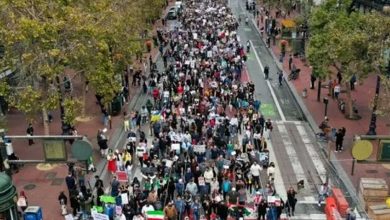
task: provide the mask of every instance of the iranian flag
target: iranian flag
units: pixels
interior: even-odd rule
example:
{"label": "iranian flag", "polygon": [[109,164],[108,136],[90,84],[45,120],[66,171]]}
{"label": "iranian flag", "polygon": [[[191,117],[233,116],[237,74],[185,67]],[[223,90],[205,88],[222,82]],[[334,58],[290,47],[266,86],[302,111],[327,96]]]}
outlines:
{"label": "iranian flag", "polygon": [[164,212],[162,210],[158,210],[156,211],[150,211],[146,212],[146,216],[147,220],[163,220],[164,218]]}
{"label": "iranian flag", "polygon": [[237,211],[238,208],[243,208],[244,220],[256,220],[257,218],[257,213],[254,207],[253,207],[246,205],[246,206],[244,205],[228,204],[228,208],[233,211]]}

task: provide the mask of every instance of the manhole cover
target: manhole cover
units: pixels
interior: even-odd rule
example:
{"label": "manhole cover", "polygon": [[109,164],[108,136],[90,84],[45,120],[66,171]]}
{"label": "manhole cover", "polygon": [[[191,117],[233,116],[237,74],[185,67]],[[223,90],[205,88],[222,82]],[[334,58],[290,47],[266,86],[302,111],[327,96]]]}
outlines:
{"label": "manhole cover", "polygon": [[45,176],[46,179],[50,179],[50,180],[54,179],[57,173],[55,172],[48,172]]}
{"label": "manhole cover", "polygon": [[372,174],[377,173],[379,172],[376,170],[366,170],[366,173]]}
{"label": "manhole cover", "polygon": [[24,186],[24,189],[27,190],[31,190],[35,188],[37,186],[34,184],[28,184]]}
{"label": "manhole cover", "polygon": [[62,178],[54,178],[52,181],[51,185],[61,185],[64,181],[64,179]]}

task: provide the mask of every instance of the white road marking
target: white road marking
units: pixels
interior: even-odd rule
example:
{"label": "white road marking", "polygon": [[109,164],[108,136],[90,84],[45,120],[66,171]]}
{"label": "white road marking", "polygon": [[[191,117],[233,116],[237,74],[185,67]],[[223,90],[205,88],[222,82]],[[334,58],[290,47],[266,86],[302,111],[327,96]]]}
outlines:
{"label": "white road marking", "polygon": [[293,144],[290,138],[286,128],[284,124],[277,124],[278,129],[282,138],[286,151],[291,163],[291,165],[298,181],[302,180],[306,183],[308,183],[304,170],[302,166],[295,150],[293,146]]}
{"label": "white road marking", "polygon": [[[269,80],[266,80],[267,85],[271,93],[272,99],[273,99],[278,111],[280,116],[282,120],[282,121],[286,121],[285,115],[284,114],[282,110],[278,100],[273,89]],[[260,66],[261,71],[263,74],[263,75],[265,79],[264,68],[264,67],[260,59],[256,50],[253,50],[254,53],[257,61]],[[251,47],[254,48],[253,42],[250,40]]]}
{"label": "white road marking", "polygon": [[282,199],[286,199],[287,198],[287,194],[286,187],[285,187],[278,162],[275,156],[275,152],[272,144],[271,142],[273,141],[268,141],[267,144],[268,149],[270,154],[269,155],[270,159],[269,161],[274,163],[275,165],[275,175],[274,184],[276,192]]}
{"label": "white road marking", "polygon": [[322,182],[325,183],[327,178],[326,177],[326,173],[327,173],[324,165],[318,153],[314,148],[313,141],[309,138],[307,133],[303,125],[297,125],[296,127],[299,133],[301,138],[303,141],[307,151],[308,152],[318,174],[321,179]]}
{"label": "white road marking", "polygon": [[325,220],[327,219],[325,214],[301,214],[289,217],[284,213],[282,213],[281,218],[281,219],[298,220]]}

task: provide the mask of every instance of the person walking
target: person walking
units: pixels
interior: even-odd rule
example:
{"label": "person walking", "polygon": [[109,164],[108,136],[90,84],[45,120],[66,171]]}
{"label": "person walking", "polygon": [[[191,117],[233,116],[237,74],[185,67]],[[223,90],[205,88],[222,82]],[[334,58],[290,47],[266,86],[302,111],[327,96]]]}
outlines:
{"label": "person walking", "polygon": [[119,190],[120,182],[118,181],[116,176],[114,176],[111,182],[111,196],[115,197],[119,195]]}
{"label": "person walking", "polygon": [[287,192],[287,209],[289,217],[292,215],[293,216],[294,216],[295,208],[295,206],[297,202],[296,196],[296,192],[293,187],[290,187]]}
{"label": "person walking", "polygon": [[72,212],[73,216],[76,216],[77,214],[80,210],[80,205],[78,200],[78,196],[77,192],[72,192],[70,196],[70,204],[73,211]]}
{"label": "person walking", "polygon": [[316,76],[312,73],[311,75],[310,82],[310,89],[315,89],[315,81],[317,80]]}
{"label": "person walking", "polygon": [[172,201],[170,201],[166,207],[164,209],[164,217],[168,219],[166,220],[176,220],[177,218],[177,211]]}
{"label": "person walking", "polygon": [[269,75],[269,68],[270,67],[266,66],[264,68],[265,79],[268,79]]}
{"label": "person walking", "polygon": [[70,171],[66,177],[65,176],[65,180],[69,193],[70,196],[71,194],[71,192],[75,190],[76,190],[76,180],[74,176],[73,176],[71,172]]}
{"label": "person walking", "polygon": [[288,64],[289,68],[290,71],[293,63],[293,57],[291,53],[289,56]]}
{"label": "person walking", "polygon": [[260,187],[261,187],[260,184],[260,173],[262,169],[262,168],[259,164],[258,165],[256,161],[254,161],[250,168],[250,172],[253,178],[253,181],[255,185],[255,188]]}
{"label": "person walking", "polygon": [[280,70],[279,69],[278,76],[279,86],[282,86],[283,76],[283,72]]}
{"label": "person walking", "polygon": [[356,75],[357,74],[353,74],[350,80],[350,90],[353,90],[351,91],[355,90],[355,84],[357,80]]}
{"label": "person walking", "polygon": [[328,196],[330,191],[329,187],[327,183],[324,183],[321,187],[319,194],[318,205],[320,208],[321,206],[322,201],[324,201]]}
{"label": "person walking", "polygon": [[266,123],[265,124],[265,135],[266,139],[270,139],[270,133],[272,132],[273,128],[272,124],[271,119],[268,119]]}
{"label": "person walking", "polygon": [[67,203],[68,199],[63,191],[61,191],[59,197],[58,195],[58,200],[60,204],[61,208],[61,213],[63,216],[67,215],[68,211],[67,213]]}
{"label": "person walking", "polygon": [[343,150],[343,145],[344,135],[345,135],[342,129],[338,129],[338,131],[336,133],[336,148],[335,152],[339,152]]}
{"label": "person walking", "polygon": [[334,97],[338,100],[340,92],[341,92],[341,88],[340,84],[336,84],[334,88]]}
{"label": "person walking", "polygon": [[264,199],[263,199],[258,206],[258,220],[266,220],[266,215],[268,206]]}
{"label": "person walking", "polygon": [[[34,129],[31,123],[29,123],[28,128],[26,130],[27,136],[33,136],[34,134]],[[28,143],[29,145],[33,145],[34,143],[33,139],[28,139]]]}

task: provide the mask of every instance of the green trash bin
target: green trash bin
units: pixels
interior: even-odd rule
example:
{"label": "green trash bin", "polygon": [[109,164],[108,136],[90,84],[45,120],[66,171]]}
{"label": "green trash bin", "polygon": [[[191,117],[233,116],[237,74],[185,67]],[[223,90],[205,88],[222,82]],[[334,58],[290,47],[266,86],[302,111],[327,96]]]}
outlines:
{"label": "green trash bin", "polygon": [[112,116],[116,116],[120,114],[123,103],[123,101],[122,96],[119,95],[115,97],[111,103],[111,114]]}

